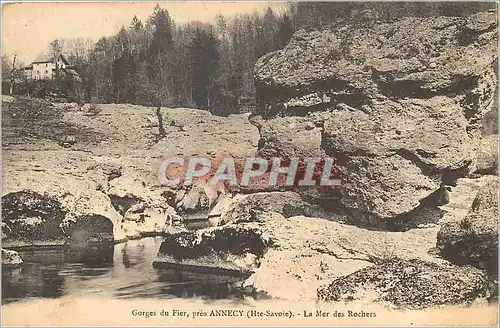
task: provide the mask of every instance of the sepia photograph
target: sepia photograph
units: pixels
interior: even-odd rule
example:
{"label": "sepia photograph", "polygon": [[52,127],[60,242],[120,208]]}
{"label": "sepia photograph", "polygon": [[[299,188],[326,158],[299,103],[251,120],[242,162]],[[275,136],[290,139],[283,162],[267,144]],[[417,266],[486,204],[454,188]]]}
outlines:
{"label": "sepia photograph", "polygon": [[1,169],[1,325],[6,327],[59,326],[137,327],[350,326],[473,326],[498,327],[498,146],[498,3],[493,1],[450,2],[178,1],[138,2],[18,2],[2,2]]}

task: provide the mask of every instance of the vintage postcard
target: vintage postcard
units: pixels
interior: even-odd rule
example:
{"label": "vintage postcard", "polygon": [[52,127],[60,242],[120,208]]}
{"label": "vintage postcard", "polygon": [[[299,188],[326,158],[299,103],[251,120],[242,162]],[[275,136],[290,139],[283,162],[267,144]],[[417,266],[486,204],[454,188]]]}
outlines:
{"label": "vintage postcard", "polygon": [[496,2],[89,2],[11,2],[2,4],[2,72],[1,314],[2,326],[165,326],[498,326],[498,10]]}

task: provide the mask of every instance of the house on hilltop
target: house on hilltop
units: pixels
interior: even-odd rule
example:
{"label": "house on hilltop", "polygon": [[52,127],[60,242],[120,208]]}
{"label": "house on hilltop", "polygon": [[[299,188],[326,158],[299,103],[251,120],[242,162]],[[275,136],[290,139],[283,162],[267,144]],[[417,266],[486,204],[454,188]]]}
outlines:
{"label": "house on hilltop", "polygon": [[65,57],[61,54],[56,57],[45,53],[41,53],[33,60],[31,64],[23,68],[23,72],[25,77],[29,80],[52,80],[56,77],[58,73],[66,74],[70,76],[78,82],[81,82],[81,78],[75,69],[75,67],[69,64]]}

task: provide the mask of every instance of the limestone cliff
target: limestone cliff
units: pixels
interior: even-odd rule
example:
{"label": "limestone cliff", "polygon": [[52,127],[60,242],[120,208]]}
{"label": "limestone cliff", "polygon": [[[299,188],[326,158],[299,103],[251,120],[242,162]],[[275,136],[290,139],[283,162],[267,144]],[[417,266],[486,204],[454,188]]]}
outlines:
{"label": "limestone cliff", "polygon": [[342,205],[356,213],[383,220],[391,219],[415,210],[426,200],[438,195],[442,185],[454,184],[456,178],[475,170],[477,147],[481,134],[482,119],[486,113],[495,110],[497,81],[494,67],[497,63],[497,26],[495,13],[485,12],[468,17],[405,18],[395,22],[360,25],[333,25],[321,30],[299,30],[284,49],[265,55],[255,65],[255,78],[258,108],[251,120],[260,128],[261,138],[258,148],[266,153],[282,156],[309,156],[323,152],[335,158],[342,181]]}

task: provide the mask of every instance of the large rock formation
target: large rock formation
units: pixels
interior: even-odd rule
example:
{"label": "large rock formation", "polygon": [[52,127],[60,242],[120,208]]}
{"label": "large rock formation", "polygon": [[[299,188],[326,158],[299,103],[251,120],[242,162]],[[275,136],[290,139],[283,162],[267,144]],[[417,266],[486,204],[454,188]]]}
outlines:
{"label": "large rock formation", "polygon": [[497,277],[498,271],[498,179],[493,179],[481,189],[472,204],[472,208],[463,220],[449,222],[443,225],[437,237],[437,246],[443,257],[457,264],[462,265],[470,264],[487,270],[490,275]]}
{"label": "large rock formation", "polygon": [[413,229],[409,231],[391,233],[380,231],[368,230],[334,221],[319,218],[299,216],[287,218],[280,214],[271,212],[257,215],[251,222],[241,224],[257,227],[266,238],[268,246],[267,251],[260,260],[260,266],[250,278],[245,282],[247,289],[253,288],[256,295],[264,294],[271,297],[293,300],[312,300],[317,298],[316,290],[321,286],[331,282],[335,279],[344,276],[371,265],[382,259],[393,257],[397,257],[405,259],[418,259],[434,262],[441,262],[428,252],[434,245],[437,228],[419,229]]}
{"label": "large rock formation", "polygon": [[438,195],[442,184],[453,184],[456,178],[473,170],[476,162],[476,139],[480,138],[481,119],[493,106],[495,101],[496,79],[494,69],[497,53],[496,13],[479,13],[469,17],[406,18],[392,23],[375,23],[364,26],[332,26],[320,31],[297,31],[284,49],[266,55],[257,61],[255,68],[258,107],[252,121],[260,128],[261,138],[258,148],[268,154],[286,157],[315,155],[322,151],[335,158],[342,181],[342,205],[356,213],[385,220],[403,215],[421,206],[424,201]]}

